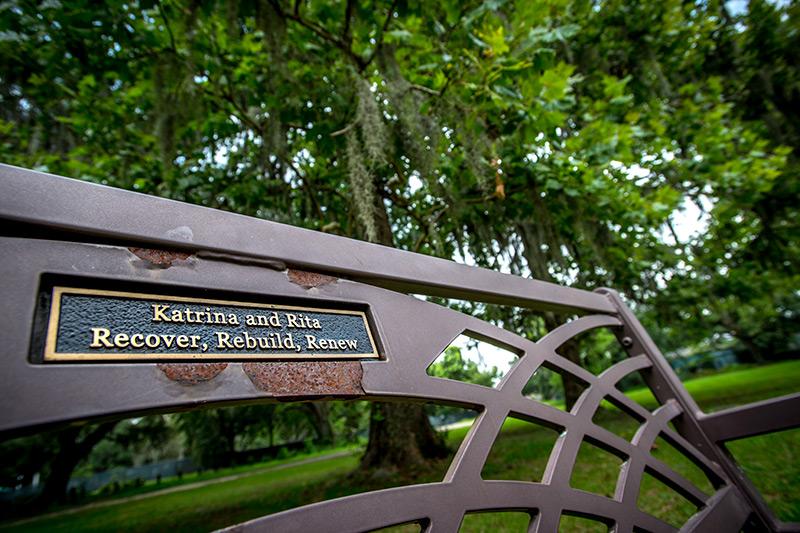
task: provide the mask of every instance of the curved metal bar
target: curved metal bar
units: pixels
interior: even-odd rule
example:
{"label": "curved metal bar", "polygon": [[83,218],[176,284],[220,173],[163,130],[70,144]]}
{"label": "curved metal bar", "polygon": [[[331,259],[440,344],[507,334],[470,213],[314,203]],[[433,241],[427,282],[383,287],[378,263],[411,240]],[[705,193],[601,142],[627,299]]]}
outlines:
{"label": "curved metal bar", "polygon": [[566,432],[560,435],[552,451],[543,476],[543,482],[563,487],[569,485],[577,456],[587,430],[592,426],[592,418],[604,396],[607,385],[602,379],[593,377],[590,387],[584,392],[575,404],[571,412],[574,417],[575,422],[568,427]]}
{"label": "curved metal bar", "polygon": [[697,488],[688,480],[676,472],[669,466],[651,455],[648,450],[635,445],[599,426],[593,425],[586,430],[585,438],[593,444],[621,458],[626,461],[635,458],[645,465],[646,469],[650,471],[658,478],[689,499],[704,501],[707,495]]}
{"label": "curved metal bar", "polygon": [[617,317],[606,315],[592,315],[579,318],[566,323],[549,332],[536,343],[548,350],[555,351],[566,342],[590,330],[605,327],[618,327],[622,325],[621,321]]}
{"label": "curved metal bar", "polygon": [[534,518],[531,522],[529,528],[529,533],[550,533],[558,531],[561,515],[561,509],[542,509]]}
{"label": "curved metal bar", "polygon": [[661,435],[668,443],[674,447],[700,469],[701,469],[715,488],[720,488],[726,484],[724,470],[716,463],[710,461],[686,439],[672,430],[669,426],[664,426],[661,431]]}
{"label": "curved metal bar", "polygon": [[[557,328],[535,343],[525,344],[521,346],[525,351],[526,355],[513,367],[497,387],[506,390],[512,390],[521,391],[531,377],[543,362],[545,358],[549,360],[556,356],[555,367],[562,368],[585,382],[592,382],[596,376],[555,353],[556,349],[572,337],[593,329],[621,325],[615,317],[604,315],[591,315],[574,320]],[[536,353],[539,357],[529,357]]]}
{"label": "curved metal bar", "polygon": [[607,389],[606,400],[624,412],[638,420],[645,420],[652,414],[648,410],[638,403],[630,398],[615,387]]}
{"label": "curved metal bar", "polygon": [[674,532],[674,528],[632,506],[594,494],[574,489],[556,490],[548,485],[516,481],[470,481],[468,490],[459,490],[454,483],[440,483],[406,486],[370,492],[312,504],[246,522],[220,531],[245,533],[266,531],[297,532],[316,531],[356,532],[373,530],[390,525],[434,518],[440,509],[445,507],[459,515],[472,511],[520,511],[535,512],[545,508],[545,516],[551,515],[555,518],[554,525],[558,525],[558,514],[553,512],[564,510],[604,522],[616,522],[619,516],[627,516],[637,527],[651,531]]}
{"label": "curved metal bar", "polygon": [[476,420],[456,453],[444,478],[444,482],[466,479],[476,480],[481,479],[481,473],[493,445],[507,417],[508,410],[499,406],[492,408],[487,408]]}
{"label": "curved metal bar", "polygon": [[606,370],[598,376],[600,380],[608,386],[615,386],[621,379],[634,372],[650,368],[652,364],[645,354],[641,354],[629,358],[617,363]]}
{"label": "curved metal bar", "polygon": [[[632,445],[644,450],[650,450],[659,433],[670,420],[682,412],[677,402],[670,402],[655,411],[652,417],[643,424],[637,431],[632,440]],[[615,498],[621,501],[634,501],[638,498],[641,482],[645,467],[645,462],[643,456],[631,456],[623,465],[620,472],[615,493]]]}

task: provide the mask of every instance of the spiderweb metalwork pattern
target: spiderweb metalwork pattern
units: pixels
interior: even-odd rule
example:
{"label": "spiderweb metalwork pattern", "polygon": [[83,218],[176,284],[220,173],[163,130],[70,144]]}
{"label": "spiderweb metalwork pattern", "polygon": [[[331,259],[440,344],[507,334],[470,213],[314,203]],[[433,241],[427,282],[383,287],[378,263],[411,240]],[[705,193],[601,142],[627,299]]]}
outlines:
{"label": "spiderweb metalwork pattern", "polygon": [[[610,328],[621,331],[623,321],[613,315],[589,315],[567,322],[535,343],[475,319],[448,310],[437,314],[443,320],[428,322],[428,331],[446,331],[439,338],[448,342],[455,331],[496,343],[522,355],[495,389],[426,375],[426,369],[439,352],[429,353],[427,357],[390,357],[384,362],[363,362],[365,392],[384,399],[402,397],[444,402],[480,409],[478,416],[456,454],[442,482],[394,488],[355,495],[290,510],[235,526],[244,530],[275,531],[311,530],[364,531],[401,523],[417,522],[428,531],[456,531],[466,512],[485,511],[526,511],[531,515],[530,532],[556,532],[562,512],[598,520],[616,531],[644,530],[658,532],[674,531],[674,527],[640,510],[636,504],[645,471],[700,508],[696,520],[727,499],[729,488],[724,472],[668,425],[684,411],[677,401],[671,399],[652,413],[626,396],[615,386],[623,377],[635,372],[652,370],[652,362],[646,353],[635,353],[597,376],[557,354],[557,349],[572,338],[596,328]],[[506,418],[511,416],[561,430],[540,483],[481,479],[481,471]],[[569,487],[569,483],[580,445],[585,440],[623,459],[613,499]],[[522,388],[541,366],[572,375],[588,385],[569,413],[522,395]],[[649,451],[659,434],[705,472],[717,492],[709,496]],[[630,442],[595,424],[592,420],[603,398],[643,424]]]}

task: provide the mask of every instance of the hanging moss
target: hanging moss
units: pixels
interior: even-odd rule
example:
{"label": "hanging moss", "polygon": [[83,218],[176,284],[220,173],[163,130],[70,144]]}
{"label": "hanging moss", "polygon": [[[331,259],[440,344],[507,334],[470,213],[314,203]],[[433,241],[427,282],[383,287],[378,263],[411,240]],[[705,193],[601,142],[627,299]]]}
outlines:
{"label": "hanging moss", "polygon": [[159,152],[162,168],[162,179],[166,181],[170,173],[175,155],[175,98],[168,86],[169,80],[174,73],[174,62],[171,55],[165,55],[158,60],[155,68],[153,81],[156,104],[156,136],[158,140]]}
{"label": "hanging moss", "polygon": [[[495,187],[495,169],[491,168],[489,161],[489,155],[492,150],[492,146],[491,142],[483,129],[480,131],[474,131],[467,128],[460,128],[461,131],[462,147],[465,165],[470,174],[474,176],[481,190],[486,194],[491,194]],[[480,119],[474,119],[480,124]]]}
{"label": "hanging moss", "polygon": [[378,229],[376,221],[375,205],[376,201],[375,186],[372,176],[364,163],[364,155],[356,134],[351,130],[346,136],[346,151],[349,180],[353,194],[353,199],[357,216],[363,227],[367,238],[371,242],[378,242]]}
{"label": "hanging moss", "polygon": [[371,166],[377,166],[386,162],[386,156],[384,151],[389,144],[386,129],[380,109],[374,95],[371,91],[369,82],[358,75],[356,83],[357,100],[356,121],[360,129],[365,154]]}
{"label": "hanging moss", "polygon": [[265,41],[272,60],[278,62],[277,66],[281,71],[285,71],[285,63],[284,50],[286,42],[286,20],[276,9],[272,3],[266,0],[263,0],[256,5],[256,21],[258,29],[263,32]]}
{"label": "hanging moss", "polygon": [[384,45],[379,56],[381,71],[384,75],[390,100],[396,111],[398,119],[397,125],[399,130],[398,136],[402,149],[424,177],[430,176],[436,165],[435,159],[437,140],[440,134],[438,124],[433,117],[433,113],[423,114],[421,110],[426,102],[426,98],[414,90],[411,83],[403,76],[394,54],[394,47]]}

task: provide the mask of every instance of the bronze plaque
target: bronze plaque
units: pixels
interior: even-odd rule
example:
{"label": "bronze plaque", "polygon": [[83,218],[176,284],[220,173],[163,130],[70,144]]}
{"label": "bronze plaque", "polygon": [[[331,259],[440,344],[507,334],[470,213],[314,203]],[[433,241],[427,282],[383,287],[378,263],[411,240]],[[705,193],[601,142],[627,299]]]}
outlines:
{"label": "bronze plaque", "polygon": [[358,359],[379,357],[364,311],[208,299],[54,286],[48,324],[44,357],[44,361],[103,361],[226,360]]}

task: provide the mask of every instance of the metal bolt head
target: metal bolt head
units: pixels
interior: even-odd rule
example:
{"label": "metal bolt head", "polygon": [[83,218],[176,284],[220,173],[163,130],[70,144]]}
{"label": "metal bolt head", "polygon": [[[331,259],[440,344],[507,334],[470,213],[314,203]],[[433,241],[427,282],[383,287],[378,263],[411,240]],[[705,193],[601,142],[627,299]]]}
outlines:
{"label": "metal bolt head", "polygon": [[630,348],[633,344],[633,340],[629,337],[625,336],[627,337],[622,338],[621,343],[625,348]]}

